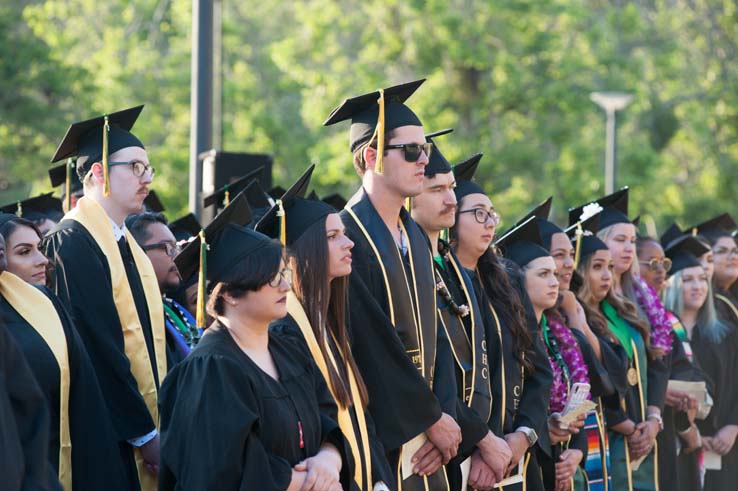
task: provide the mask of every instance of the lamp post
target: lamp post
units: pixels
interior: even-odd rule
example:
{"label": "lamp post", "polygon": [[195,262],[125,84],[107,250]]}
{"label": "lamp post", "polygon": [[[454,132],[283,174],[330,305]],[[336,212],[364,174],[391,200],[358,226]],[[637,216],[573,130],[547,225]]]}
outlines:
{"label": "lamp post", "polygon": [[606,144],[605,167],[605,191],[608,195],[614,192],[616,163],[615,159],[616,131],[616,112],[623,109],[632,101],[633,97],[631,94],[623,92],[593,92],[589,98],[605,111],[606,115]]}

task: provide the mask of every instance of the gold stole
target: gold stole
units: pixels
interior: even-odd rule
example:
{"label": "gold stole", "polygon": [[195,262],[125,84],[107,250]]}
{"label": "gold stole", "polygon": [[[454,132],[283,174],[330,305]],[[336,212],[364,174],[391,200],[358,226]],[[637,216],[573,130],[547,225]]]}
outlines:
{"label": "gold stole", "polygon": [[[119,249],[113,233],[111,221],[101,205],[88,197],[81,197],[76,207],[63,218],[77,221],[89,232],[105,255],[110,271],[115,304],[123,332],[125,353],[130,362],[131,372],[136,380],[140,394],[143,398],[155,424],[158,428],[158,410],[157,405],[158,391],[151,366],[145,339],[133,296]],[[142,283],[149,312],[157,369],[160,382],[166,374],[165,329],[162,299],[154,270],[148,258],[127,230],[126,238]],[[141,489],[145,491],[157,489],[156,478],[145,469],[143,458],[138,448],[134,451]]]}
{"label": "gold stole", "polygon": [[58,478],[65,489],[72,490],[72,472],[71,457],[72,449],[69,424],[68,410],[70,383],[69,362],[66,338],[60,318],[51,300],[39,290],[9,272],[5,271],[0,276],[0,294],[31,326],[42,338],[52,352],[58,365],[60,374],[59,391],[59,461]]}
{"label": "gold stole", "polygon": [[720,294],[715,293],[715,298],[720,300],[726,304],[732,311],[738,322],[738,309],[729,298],[721,294]]}
{"label": "gold stole", "polygon": [[[368,435],[363,405],[354,374],[350,366],[346,365],[346,372],[349,379],[350,389],[360,433],[362,446],[365,459],[362,459],[359,449],[359,444],[348,408],[343,407],[337,403],[338,411],[338,423],[350,446],[355,464],[354,473],[354,479],[358,486],[363,487],[363,478],[362,461],[366,462],[367,472],[367,483],[370,488],[373,486],[371,460]],[[327,362],[323,356],[306,314],[301,304],[292,291],[287,294],[287,310],[299,327],[304,337],[313,358],[321,372],[335,400],[335,390],[331,383],[329,375]],[[337,363],[329,346],[325,346],[333,368],[339,373]]]}

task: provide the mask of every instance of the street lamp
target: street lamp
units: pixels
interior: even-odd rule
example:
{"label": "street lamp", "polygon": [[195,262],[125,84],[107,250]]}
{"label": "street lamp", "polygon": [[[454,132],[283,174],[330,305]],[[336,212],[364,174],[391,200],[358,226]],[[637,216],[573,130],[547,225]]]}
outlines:
{"label": "street lamp", "polygon": [[605,168],[605,191],[608,195],[614,192],[615,182],[615,154],[616,132],[616,112],[623,109],[632,101],[633,97],[631,94],[623,92],[595,92],[590,94],[590,99],[603,109],[606,114],[606,145]]}

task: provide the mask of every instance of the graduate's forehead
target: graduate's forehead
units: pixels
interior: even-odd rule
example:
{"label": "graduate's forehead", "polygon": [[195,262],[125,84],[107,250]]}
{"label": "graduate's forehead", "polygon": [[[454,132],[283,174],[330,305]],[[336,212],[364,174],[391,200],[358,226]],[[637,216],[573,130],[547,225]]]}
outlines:
{"label": "graduate's forehead", "polygon": [[422,126],[412,126],[408,125],[396,128],[392,130],[393,134],[393,138],[388,143],[425,143],[426,141],[425,134]]}
{"label": "graduate's forehead", "polygon": [[138,161],[149,165],[148,157],[145,149],[138,147],[126,147],[117,151],[110,155],[109,160],[115,162]]}

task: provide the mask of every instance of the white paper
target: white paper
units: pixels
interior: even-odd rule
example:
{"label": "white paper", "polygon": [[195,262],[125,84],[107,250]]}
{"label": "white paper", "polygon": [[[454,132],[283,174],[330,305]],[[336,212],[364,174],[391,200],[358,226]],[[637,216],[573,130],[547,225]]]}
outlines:
{"label": "white paper", "polygon": [[523,482],[523,474],[525,454],[520,460],[515,474],[512,475],[495,484],[493,488],[498,488],[502,486],[505,486]]}
{"label": "white paper", "polygon": [[704,451],[704,464],[707,470],[721,470],[721,455],[715,452],[711,451]]}
{"label": "white paper", "polygon": [[462,483],[461,490],[466,490],[471,467],[471,457],[469,457],[460,463],[460,467],[462,479]]}
{"label": "white paper", "polygon": [[402,458],[401,462],[402,468],[402,480],[406,480],[413,475],[413,469],[414,465],[412,462],[412,458],[419,449],[424,445],[427,440],[427,436],[423,433],[421,433],[402,446],[401,454]]}

